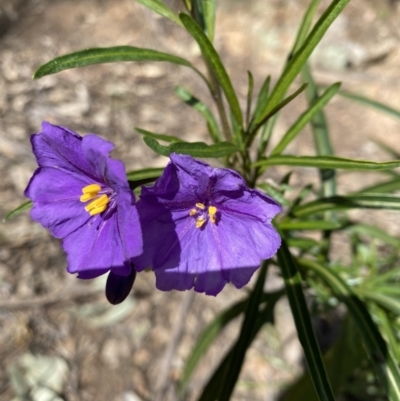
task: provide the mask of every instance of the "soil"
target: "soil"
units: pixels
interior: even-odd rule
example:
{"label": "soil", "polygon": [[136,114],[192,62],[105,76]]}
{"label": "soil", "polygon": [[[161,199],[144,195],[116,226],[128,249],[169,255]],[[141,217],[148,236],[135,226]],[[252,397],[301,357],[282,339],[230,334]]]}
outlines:
{"label": "soil", "polygon": [[[168,159],[156,155],[146,147],[134,127],[181,137],[190,141],[207,140],[206,128],[201,117],[181,102],[174,93],[174,85],[183,85],[214,109],[203,83],[191,70],[162,63],[117,63],[74,69],[33,81],[32,74],[39,66],[57,56],[85,48],[127,45],[151,48],[184,56],[204,70],[197,47],[182,29],[130,0],[1,0],[0,7],[0,167],[1,218],[24,201],[23,192],[36,166],[28,136],[39,131],[42,120],[66,126],[82,134],[94,132],[116,143],[114,157],[124,160],[128,170],[165,166]],[[60,398],[69,401],[134,401],[142,400],[173,401],[177,399],[177,384],[192,346],[205,326],[222,310],[245,296],[252,283],[241,291],[229,286],[216,298],[198,294],[156,291],[152,273],[139,274],[129,301],[119,308],[108,305],[103,293],[104,279],[82,282],[65,272],[65,257],[58,242],[24,213],[0,226],[0,400],[10,400],[16,393],[10,381],[10,371],[26,353],[62,358],[68,365]],[[400,109],[399,39],[400,3],[396,1],[353,0],[334,24],[312,58],[312,68],[318,82],[325,85],[341,80],[345,89],[365,95]],[[244,108],[247,90],[247,69],[254,74],[256,92],[267,74],[275,81],[284,64],[306,5],[307,0],[221,0],[218,4],[216,46],[228,69]],[[263,328],[249,352],[232,400],[275,400],[280,391],[301,371],[301,353],[287,304],[283,300],[276,308],[276,326]],[[333,146],[337,156],[387,161],[391,157],[375,143],[379,140],[400,154],[399,120],[337,96],[326,108]],[[192,377],[185,400],[195,400],[215,366],[235,339],[240,323],[238,319],[225,330],[207,353]],[[301,96],[281,113],[272,142],[276,143],[307,105]],[[354,218],[376,223],[394,235],[400,234],[395,213],[354,213]],[[374,181],[375,177],[357,173],[339,173],[338,192],[347,193]],[[287,153],[314,154],[311,133],[306,129],[289,147]],[[297,169],[291,181],[295,190],[310,182],[317,185],[319,175],[312,169]],[[343,258],[347,244],[338,236],[333,258]],[[266,178],[278,181],[288,169],[271,167]],[[277,273],[272,271],[267,286],[277,289],[282,285]],[[170,2],[172,8],[180,9],[180,1]],[[330,2],[322,1],[321,12]]]}

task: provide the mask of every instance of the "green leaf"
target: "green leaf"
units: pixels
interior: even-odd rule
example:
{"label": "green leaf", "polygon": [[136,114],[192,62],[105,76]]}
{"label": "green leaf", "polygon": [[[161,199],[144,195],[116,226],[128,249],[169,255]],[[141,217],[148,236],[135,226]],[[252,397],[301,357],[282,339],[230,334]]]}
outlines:
{"label": "green leaf", "polygon": [[265,79],[259,92],[257,100],[255,109],[254,111],[252,120],[256,120],[259,115],[261,111],[265,106],[267,102],[268,99],[269,91],[271,76],[269,74]]}
{"label": "green leaf", "polygon": [[267,114],[264,117],[259,123],[254,125],[255,126],[250,127],[250,130],[252,134],[253,137],[260,127],[266,123],[268,119],[269,119],[285,106],[289,103],[294,99],[307,88],[308,83],[304,83],[292,94],[290,95],[281,102],[275,107]]}
{"label": "green leaf", "polygon": [[206,29],[206,33],[211,43],[214,41],[215,26],[216,8],[216,0],[201,0],[202,2],[203,12],[205,25]]}
{"label": "green leaf", "polygon": [[220,142],[212,145],[208,145],[202,142],[195,142],[191,143],[185,142],[175,142],[168,146],[161,145],[154,139],[148,136],[144,136],[143,139],[147,146],[148,146],[158,154],[168,157],[171,152],[182,154],[188,154],[194,157],[211,158],[227,156],[239,150],[237,148],[234,144],[228,142]]}
{"label": "green leaf", "polygon": [[271,153],[271,156],[279,155],[284,151],[287,146],[300,132],[310,121],[314,117],[316,113],[320,111],[338,91],[340,87],[341,83],[336,83],[331,86],[312,104],[308,110],[303,113],[286,133],[278,144]]}
{"label": "green leaf", "polygon": [[152,132],[136,127],[135,126],[135,130],[139,133],[145,136],[158,140],[160,140],[171,143],[172,142],[183,142],[183,140],[177,137],[169,135],[152,133]]}
{"label": "green leaf", "polygon": [[396,178],[382,182],[363,188],[360,190],[355,193],[388,193],[400,190],[400,177],[396,177]]}
{"label": "green leaf", "polygon": [[269,100],[262,110],[259,116],[255,121],[255,125],[257,125],[276,107],[291,84],[299,73],[311,54],[326,32],[332,23],[341,12],[350,0],[333,0],[330,5],[318,20],[300,48],[293,56],[288,63],[270,95]]}
{"label": "green leaf", "polygon": [[28,210],[32,207],[33,203],[32,201],[26,201],[16,208],[8,213],[3,220],[3,222],[4,222],[10,219],[23,212],[24,211]]}
{"label": "green leaf", "polygon": [[217,399],[220,401],[229,401],[240,373],[244,361],[245,355],[253,339],[253,333],[256,329],[257,318],[258,314],[259,306],[261,302],[269,262],[265,261],[262,266],[254,288],[249,297],[245,314],[244,320],[242,324],[238,340],[231,357],[229,370],[227,370],[220,383],[221,389],[220,395]]}
{"label": "green leaf", "polygon": [[61,56],[54,59],[41,66],[33,75],[33,79],[38,79],[44,76],[57,73],[61,71],[73,68],[77,68],[96,64],[125,61],[149,61],[168,62],[192,68],[197,71],[190,62],[180,57],[150,49],[146,49],[129,46],[118,46],[107,48],[93,48],[80,51]]}
{"label": "green leaf", "polygon": [[[204,388],[202,393],[198,400],[199,401],[214,401],[216,400],[220,401],[219,396],[219,392],[221,389],[221,382],[227,373],[231,368],[231,361],[235,352],[239,346],[239,340],[237,340],[224,357]],[[275,305],[284,293],[284,290],[279,290],[273,293],[263,294],[262,299],[267,301],[266,306],[258,312],[255,328],[251,335],[249,346],[256,336],[259,331],[265,323],[273,323],[273,314]]]}
{"label": "green leaf", "polygon": [[400,249],[400,238],[395,237],[382,230],[377,227],[371,225],[363,224],[354,224],[345,230],[351,233],[357,233],[363,235],[367,235],[374,238],[378,239],[392,246]]}
{"label": "green leaf", "polygon": [[212,44],[200,27],[189,15],[181,13],[179,15],[184,26],[187,30],[197,42],[205,59],[214,73],[216,78],[224,93],[233,115],[239,126],[243,126],[243,120],[242,115],[237,97],[225,68]]}
{"label": "green leaf", "polygon": [[183,100],[187,105],[191,107],[197,111],[205,118],[209,132],[214,142],[221,142],[222,140],[221,134],[219,129],[218,124],[213,114],[209,108],[203,103],[189,92],[180,86],[175,86],[175,92],[181,100]]}
{"label": "green leaf", "polygon": [[389,397],[390,401],[400,401],[400,373],[397,361],[392,352],[388,347],[377,328],[364,304],[344,281],[330,269],[316,262],[304,259],[298,260],[300,266],[306,269],[312,271],[319,276],[331,287],[335,294],[347,307],[368,350],[371,359],[380,377],[383,386],[389,385]]}
{"label": "green leaf", "polygon": [[248,79],[248,91],[247,95],[246,114],[246,126],[248,126],[249,125],[251,109],[252,98],[253,94],[254,84],[254,79],[252,73],[249,71],[247,71]]}
{"label": "green leaf", "polygon": [[338,94],[341,96],[351,100],[353,100],[364,105],[371,107],[376,110],[382,112],[386,113],[396,118],[400,119],[400,110],[395,109],[385,104],[369,98],[364,96],[346,91],[341,90]]}
{"label": "green leaf", "polygon": [[177,15],[168,7],[161,1],[159,0],[133,0],[145,6],[151,10],[162,16],[163,16],[182,26],[182,24]]}
{"label": "green leaf", "polygon": [[[359,336],[353,321],[345,316],[339,337],[332,347],[322,358],[326,367],[332,388],[335,394],[338,394],[342,387],[350,377],[355,370],[359,369],[361,363],[366,357],[366,353],[361,342],[359,340]],[[315,393],[309,372],[305,371],[304,375],[286,389],[283,395],[279,397],[279,401],[291,401],[295,400],[318,401],[318,398]]]}
{"label": "green leaf", "polygon": [[385,162],[377,162],[365,160],[358,160],[342,158],[331,156],[304,156],[282,155],[272,156],[267,159],[260,160],[252,165],[255,166],[266,167],[272,165],[284,165],[288,166],[311,167],[323,169],[335,169],[358,170],[380,171],[393,169],[400,166],[400,160]]}
{"label": "green leaf", "polygon": [[219,335],[226,326],[230,322],[244,311],[247,305],[248,300],[246,299],[231,306],[218,315],[204,330],[194,346],[192,347],[192,351],[185,365],[180,383],[180,393],[182,394],[194,370],[201,358],[212,344],[217,336]]}
{"label": "green leaf", "polygon": [[384,294],[377,292],[375,288],[371,291],[367,290],[369,289],[360,288],[355,290],[360,296],[368,301],[375,303],[380,306],[394,313],[398,316],[400,316],[400,299],[395,297]]}
{"label": "green leaf", "polygon": [[286,221],[278,223],[277,226],[280,230],[288,231],[286,230],[333,230],[343,227],[339,222],[332,221],[318,220],[311,220],[309,221]]}
{"label": "green leaf", "polygon": [[299,340],[303,348],[305,357],[313,384],[320,401],[334,401],[335,399],[331,389],[314,332],[310,316],[302,288],[302,280],[300,274],[287,246],[283,239],[281,247],[278,251],[278,263],[281,269],[283,278],[285,283],[286,291],[289,302],[297,330]]}
{"label": "green leaf", "polygon": [[165,168],[147,168],[139,170],[131,171],[127,173],[127,179],[130,181],[140,181],[155,178],[153,179],[157,179],[163,173],[164,169]]}
{"label": "green leaf", "polygon": [[384,194],[379,195],[371,194],[365,194],[361,195],[338,196],[323,198],[292,208],[292,214],[297,217],[303,217],[312,215],[323,212],[334,210],[345,210],[357,208],[378,209],[383,209],[400,210],[400,197]]}
{"label": "green leaf", "polygon": [[295,54],[300,48],[303,44],[310,30],[312,23],[314,17],[318,6],[320,4],[320,0],[311,0],[309,5],[305,13],[298,31],[294,45],[292,50],[291,55]]}
{"label": "green leaf", "polygon": [[[321,108],[311,119],[311,125],[316,152],[318,156],[332,156],[334,152],[331,144],[328,126],[324,112]],[[336,194],[336,172],[332,169],[321,169],[319,172],[321,184],[321,196],[332,196]],[[318,89],[307,63],[303,66],[303,79],[307,80],[309,83],[306,93],[309,104],[313,104],[318,98]],[[334,216],[328,214],[324,217],[328,220],[334,218]]]}

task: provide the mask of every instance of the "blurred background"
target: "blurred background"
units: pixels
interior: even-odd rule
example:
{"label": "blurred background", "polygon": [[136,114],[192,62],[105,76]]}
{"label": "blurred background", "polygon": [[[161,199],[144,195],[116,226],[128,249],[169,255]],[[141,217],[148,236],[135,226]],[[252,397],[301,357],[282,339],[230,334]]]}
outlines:
{"label": "blurred background", "polygon": [[[201,331],[223,308],[244,297],[247,289],[237,290],[228,285],[216,299],[199,294],[155,291],[152,273],[139,273],[130,298],[117,308],[108,305],[103,292],[105,279],[82,282],[67,274],[65,257],[58,242],[25,213],[0,225],[0,400],[23,399],[38,401],[56,400],[77,401],[175,401],[177,384],[185,361]],[[193,141],[206,140],[206,129],[201,118],[179,100],[173,91],[175,85],[183,85],[212,108],[206,89],[191,70],[162,63],[143,64],[121,63],[74,69],[33,81],[32,74],[40,65],[59,55],[85,48],[130,45],[155,49],[184,56],[203,69],[197,45],[177,26],[130,0],[0,0],[0,219],[24,201],[23,192],[36,166],[28,136],[38,131],[43,120],[68,127],[82,134],[94,132],[116,143],[114,157],[123,159],[128,169],[165,166],[168,159],[154,154],[144,146],[134,127],[177,136]],[[311,65],[317,81],[324,86],[342,80],[343,88],[376,99],[400,110],[400,2],[395,0],[353,0],[333,25],[312,58]],[[255,93],[268,73],[275,80],[284,65],[308,0],[218,0],[215,44],[231,76],[244,107],[247,90],[247,69],[255,76]],[[262,330],[250,349],[233,400],[273,401],[301,371],[301,353],[287,304],[283,299],[276,308],[276,325]],[[375,160],[391,159],[376,143],[381,142],[400,153],[400,121],[342,98],[336,98],[326,107],[334,150],[339,156]],[[195,400],[205,382],[236,336],[240,321],[236,321],[225,330],[202,360],[191,381],[186,399]],[[305,98],[298,98],[281,113],[272,142],[276,143],[306,106]],[[376,223],[393,234],[400,234],[395,212],[353,212],[352,217]],[[339,193],[346,193],[367,184],[370,177],[364,173],[343,173],[339,175]],[[313,153],[312,135],[306,129],[289,148],[288,153],[308,155]],[[299,168],[291,181],[293,188],[318,181],[317,171]],[[345,259],[348,246],[339,235],[335,240],[334,259]],[[287,170],[271,167],[264,178],[278,181]],[[273,270],[267,284],[269,288],[280,288],[282,283]],[[323,332],[323,339],[335,332],[334,318]],[[181,2],[168,2],[175,10],[179,10]],[[322,1],[322,11],[330,1]]]}

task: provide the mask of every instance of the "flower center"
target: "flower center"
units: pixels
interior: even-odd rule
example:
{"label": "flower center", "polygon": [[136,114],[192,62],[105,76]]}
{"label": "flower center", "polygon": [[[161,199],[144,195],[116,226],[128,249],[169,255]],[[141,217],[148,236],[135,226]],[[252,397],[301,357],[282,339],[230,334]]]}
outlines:
{"label": "flower center", "polygon": [[82,190],[82,194],[80,197],[80,202],[85,202],[93,200],[85,206],[85,210],[92,216],[99,214],[106,210],[108,205],[110,201],[110,197],[105,193],[101,193],[102,189],[100,185],[96,184],[92,184],[85,186]]}
{"label": "flower center", "polygon": [[207,221],[208,220],[215,224],[217,220],[217,215],[218,211],[216,207],[211,205],[209,206],[204,205],[206,204],[200,203],[196,203],[195,208],[191,209],[189,213],[189,216],[196,218],[195,219],[196,228],[201,228]]}

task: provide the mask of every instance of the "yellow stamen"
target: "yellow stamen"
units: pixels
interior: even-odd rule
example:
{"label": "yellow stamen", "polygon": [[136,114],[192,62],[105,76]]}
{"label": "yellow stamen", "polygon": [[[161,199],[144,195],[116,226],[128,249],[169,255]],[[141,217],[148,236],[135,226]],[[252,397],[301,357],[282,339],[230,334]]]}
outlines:
{"label": "yellow stamen", "polygon": [[205,205],[201,203],[196,203],[196,207],[203,210],[205,209]]}
{"label": "yellow stamen", "polygon": [[190,216],[193,216],[197,214],[197,210],[196,209],[192,209],[189,213]]}
{"label": "yellow stamen", "polygon": [[85,186],[82,190],[83,195],[80,196],[80,201],[82,202],[86,202],[91,199],[96,198],[94,197],[98,196],[98,192],[102,189],[101,188],[98,184],[92,184]]}
{"label": "yellow stamen", "polygon": [[205,221],[206,221],[204,217],[199,217],[196,221],[196,228],[200,228],[204,225]]}
{"label": "yellow stamen", "polygon": [[82,193],[85,194],[90,193],[99,192],[101,189],[100,185],[96,184],[91,184],[86,186],[82,189]]}
{"label": "yellow stamen", "polygon": [[108,196],[104,194],[90,203],[85,207],[85,210],[88,211],[91,216],[98,214],[102,212],[106,209],[109,202],[109,198]]}
{"label": "yellow stamen", "polygon": [[214,206],[209,206],[208,208],[208,212],[211,222],[214,223],[216,222],[216,218],[217,208]]}

